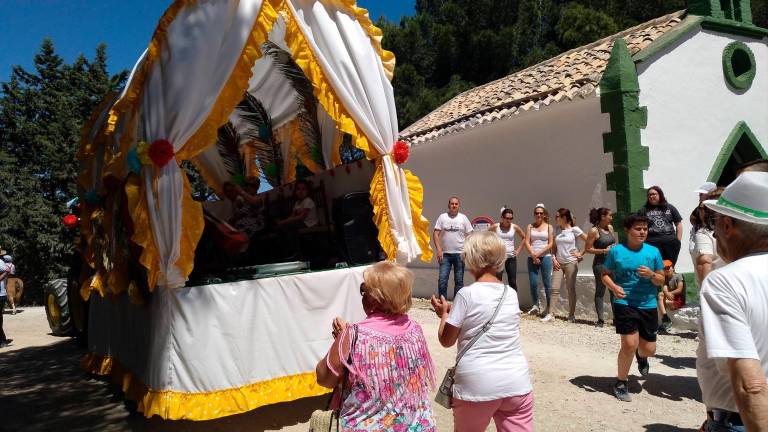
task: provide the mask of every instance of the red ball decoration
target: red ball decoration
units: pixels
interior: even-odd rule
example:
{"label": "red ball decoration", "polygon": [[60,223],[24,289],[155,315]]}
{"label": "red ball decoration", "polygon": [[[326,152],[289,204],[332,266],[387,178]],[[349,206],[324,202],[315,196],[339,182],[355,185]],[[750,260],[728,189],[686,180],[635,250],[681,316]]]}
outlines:
{"label": "red ball decoration", "polygon": [[63,223],[66,228],[71,228],[69,229],[76,227],[78,223],[78,217],[73,214],[68,214],[63,217]]}
{"label": "red ball decoration", "polygon": [[153,163],[160,168],[164,167],[174,156],[174,150],[172,145],[167,139],[159,139],[154,141],[153,141],[148,150],[148,154]]}
{"label": "red ball decoration", "polygon": [[408,159],[410,151],[410,148],[407,142],[400,140],[398,140],[395,144],[393,148],[393,152],[392,152],[395,163],[399,165],[405,163]]}

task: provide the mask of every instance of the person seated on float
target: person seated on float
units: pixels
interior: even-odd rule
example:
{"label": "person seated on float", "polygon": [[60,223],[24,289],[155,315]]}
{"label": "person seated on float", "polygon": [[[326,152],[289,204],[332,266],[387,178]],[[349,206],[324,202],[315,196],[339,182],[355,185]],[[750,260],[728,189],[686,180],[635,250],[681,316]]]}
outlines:
{"label": "person seated on float", "polygon": [[235,227],[246,234],[250,239],[265,228],[264,209],[264,199],[258,195],[260,183],[260,179],[254,176],[250,176],[245,179],[244,187],[239,189],[236,185],[234,191],[237,195],[234,213],[232,220]]}
{"label": "person seated on float", "polygon": [[309,192],[311,188],[309,182],[305,180],[296,180],[294,187],[294,203],[291,215],[284,219],[277,221],[277,226],[284,231],[291,230],[295,230],[312,227],[318,225],[318,219],[316,205],[314,201],[309,196]]}

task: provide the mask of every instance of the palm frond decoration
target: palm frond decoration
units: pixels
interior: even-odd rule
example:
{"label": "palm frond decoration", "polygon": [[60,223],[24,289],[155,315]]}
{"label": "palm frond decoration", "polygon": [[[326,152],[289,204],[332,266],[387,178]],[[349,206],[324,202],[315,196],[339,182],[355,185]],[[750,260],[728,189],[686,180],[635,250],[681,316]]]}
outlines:
{"label": "palm frond decoration", "polygon": [[305,142],[309,153],[316,157],[315,161],[320,166],[325,166],[322,156],[322,152],[317,150],[321,147],[321,131],[317,117],[318,101],[314,94],[314,88],[311,82],[304,74],[300,67],[295,63],[290,54],[271,41],[266,41],[262,46],[262,52],[273,59],[273,63],[280,73],[290,82],[296,93],[296,103],[304,109],[298,115],[301,130],[305,137]]}
{"label": "palm frond decoration", "polygon": [[240,146],[241,136],[231,122],[227,122],[224,126],[220,127],[218,131],[218,138],[216,143],[216,147],[226,169],[232,179],[241,178],[245,176],[245,163],[241,155]]}
{"label": "palm frond decoration", "polygon": [[245,139],[244,145],[249,146],[255,154],[265,178],[273,187],[281,184],[282,177],[281,173],[282,159],[279,143],[274,136],[272,119],[262,103],[254,96],[246,92],[243,99],[238,105],[236,109],[239,116],[243,122],[243,130],[242,135]]}

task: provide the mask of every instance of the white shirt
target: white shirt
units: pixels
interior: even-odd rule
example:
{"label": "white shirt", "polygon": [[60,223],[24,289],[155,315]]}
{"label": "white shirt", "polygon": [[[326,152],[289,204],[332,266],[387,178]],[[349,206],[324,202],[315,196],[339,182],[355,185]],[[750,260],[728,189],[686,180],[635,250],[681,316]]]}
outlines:
{"label": "white shirt", "polygon": [[312,227],[318,224],[318,218],[317,214],[316,205],[310,197],[306,197],[300,201],[298,201],[294,204],[293,209],[295,211],[301,209],[310,209],[303,221],[306,227]]}
{"label": "white shirt", "polygon": [[504,232],[501,226],[497,226],[495,231],[505,244],[506,254],[507,258],[515,256],[515,237],[516,233],[514,224],[512,224],[507,232]]}
{"label": "white shirt", "polygon": [[456,217],[451,217],[446,213],[442,213],[438,218],[435,224],[435,230],[441,230],[440,238],[441,246],[443,253],[462,253],[465,236],[474,230],[468,218],[462,213],[457,213]]}
{"label": "white shirt", "polygon": [[[6,288],[7,280],[8,275],[0,281],[0,297],[4,297],[7,296]],[[0,260],[0,273],[8,271],[8,269],[6,264],[1,258]],[[3,312],[1,311],[0,311],[1,314]]]}
{"label": "white shirt", "polygon": [[745,257],[711,272],[704,280],[700,293],[701,307],[701,318],[699,324],[700,341],[697,353],[697,374],[705,406],[709,409],[718,409],[738,412],[734,398],[728,368],[726,362],[728,358],[759,359],[764,372],[768,377],[768,252]]}
{"label": "white shirt", "polygon": [[577,258],[571,255],[571,251],[577,250],[576,239],[584,233],[578,226],[560,230],[555,238],[557,249],[556,258],[560,264],[565,264],[577,261]]}
{"label": "white shirt", "polygon": [[[523,395],[532,391],[528,370],[528,364],[521,347],[520,330],[520,311],[517,296],[512,288],[508,288],[507,296],[492,326],[464,355],[457,366],[453,394],[455,398],[466,401],[488,401],[506,397]],[[492,316],[502,296],[504,285],[499,283],[477,282],[460,290],[453,302],[447,323],[460,329],[458,340],[457,354],[467,345],[472,338]]]}

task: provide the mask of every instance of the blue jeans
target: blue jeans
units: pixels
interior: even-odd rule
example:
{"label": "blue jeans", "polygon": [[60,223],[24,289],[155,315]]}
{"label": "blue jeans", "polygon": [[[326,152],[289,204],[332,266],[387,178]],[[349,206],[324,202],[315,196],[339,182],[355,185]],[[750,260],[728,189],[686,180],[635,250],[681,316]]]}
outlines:
{"label": "blue jeans", "polygon": [[455,286],[454,293],[454,298],[463,286],[464,265],[460,253],[443,253],[443,259],[439,267],[438,292],[438,296],[444,296],[447,300],[448,296],[447,290],[449,275],[453,265]]}
{"label": "blue jeans", "polygon": [[728,422],[716,422],[709,418],[705,423],[703,428],[704,432],[746,432],[746,426],[741,426],[733,425]]}
{"label": "blue jeans", "polygon": [[541,275],[548,308],[551,298],[551,281],[553,266],[551,254],[540,258],[540,264],[534,264],[531,257],[527,257],[527,263],[532,301],[534,306],[538,306],[539,302],[538,282],[539,272],[541,271],[542,275]]}

